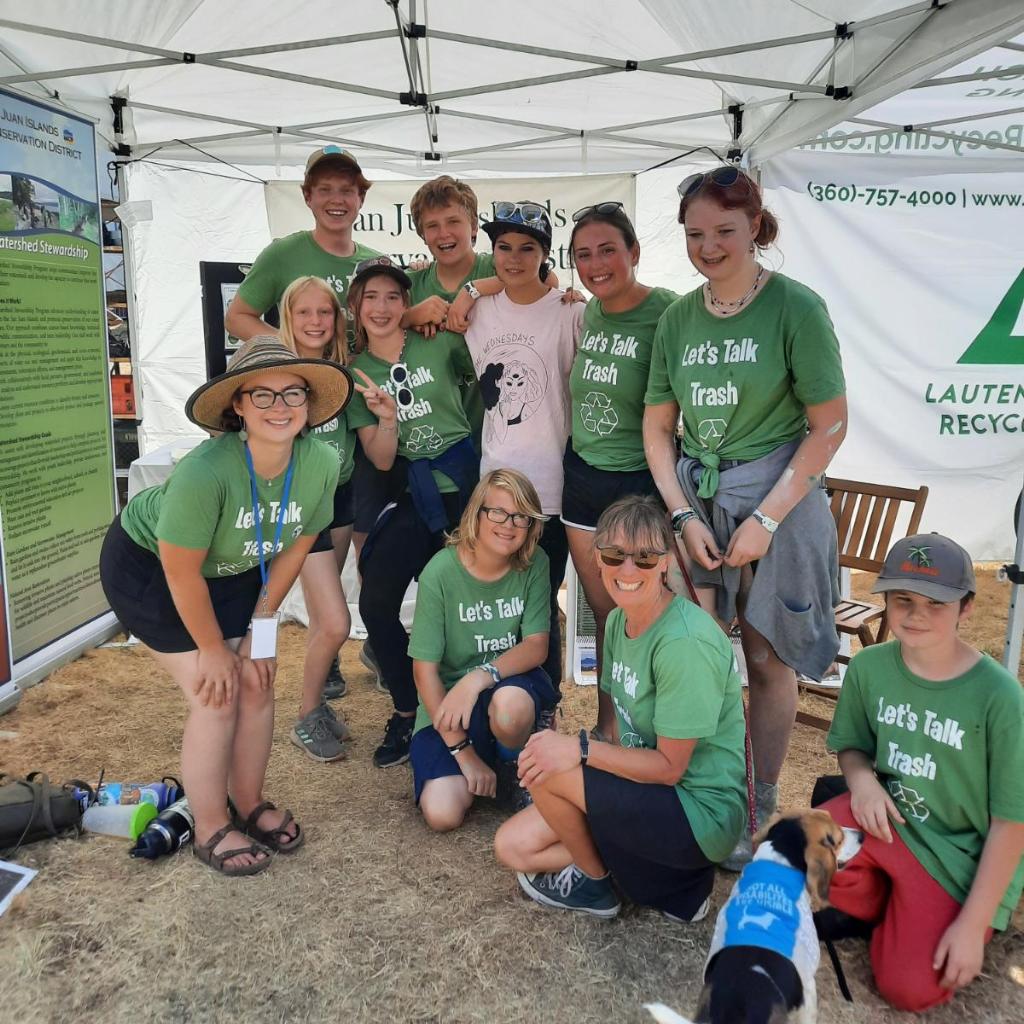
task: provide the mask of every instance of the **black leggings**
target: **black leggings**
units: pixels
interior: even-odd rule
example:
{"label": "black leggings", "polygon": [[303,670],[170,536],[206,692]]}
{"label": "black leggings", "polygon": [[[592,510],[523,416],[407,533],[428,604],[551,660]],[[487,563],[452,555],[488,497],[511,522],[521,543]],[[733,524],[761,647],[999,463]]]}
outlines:
{"label": "black leggings", "polygon": [[564,580],[568,556],[568,541],[564,525],[556,514],[551,516],[544,525],[544,529],[538,545],[548,555],[551,590],[549,651],[547,658],[542,666],[551,680],[560,701],[561,697],[560,683],[563,677],[562,639],[559,618],[558,592]]}
{"label": "black leggings", "polygon": [[[385,683],[389,689],[396,711],[408,714],[415,712],[418,701],[408,650],[409,638],[400,619],[402,602],[410,582],[417,577],[444,542],[442,533],[431,534],[416,511],[410,493],[402,494],[383,524],[374,527],[360,562],[361,585],[359,610]],[[455,493],[441,494],[449,521],[449,529],[458,522],[461,512],[459,496]]]}

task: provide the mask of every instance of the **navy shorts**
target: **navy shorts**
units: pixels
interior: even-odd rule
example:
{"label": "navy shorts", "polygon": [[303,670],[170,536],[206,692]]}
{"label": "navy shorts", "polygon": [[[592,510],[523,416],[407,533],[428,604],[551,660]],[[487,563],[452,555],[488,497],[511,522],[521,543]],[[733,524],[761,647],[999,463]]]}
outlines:
{"label": "navy shorts", "polygon": [[[101,584],[109,605],[122,625],[153,650],[164,653],[178,653],[196,650],[197,646],[180,618],[169,590],[161,562],[157,555],[136,543],[123,528],[118,517],[112,522],[103,542],[99,563]],[[260,570],[257,566],[241,574],[206,579],[213,610],[224,638],[228,640],[245,637],[261,588]]]}
{"label": "navy shorts", "polygon": [[310,553],[334,550],[331,536],[331,529],[351,526],[355,518],[354,509],[354,489],[352,479],[337,487],[334,494],[334,512],[331,524],[318,535]]}
{"label": "navy shorts", "polygon": [[[474,707],[467,733],[476,752],[489,767],[494,768],[497,762],[497,743],[489,727],[488,711],[493,694],[503,687],[514,686],[526,691],[533,700],[535,708],[535,722],[541,711],[554,707],[557,701],[557,694],[544,669],[535,669],[530,672],[505,678],[493,688],[483,692]],[[413,736],[410,748],[410,760],[413,770],[415,799],[418,804],[425,783],[431,779],[461,775],[461,770],[454,756],[450,753],[444,740],[432,726],[427,726]]]}
{"label": "navy shorts", "polygon": [[715,866],[704,854],[695,838],[674,786],[636,782],[587,766],[583,770],[586,811],[588,824],[602,859],[622,891],[635,903],[656,908],[686,919],[691,918],[712,891]]}
{"label": "navy shorts", "polygon": [[570,444],[566,449],[563,464],[564,478],[561,520],[568,527],[593,531],[600,516],[607,507],[620,498],[633,495],[652,495],[660,501],[659,493],[648,468],[630,472],[609,471],[592,467],[576,454]]}

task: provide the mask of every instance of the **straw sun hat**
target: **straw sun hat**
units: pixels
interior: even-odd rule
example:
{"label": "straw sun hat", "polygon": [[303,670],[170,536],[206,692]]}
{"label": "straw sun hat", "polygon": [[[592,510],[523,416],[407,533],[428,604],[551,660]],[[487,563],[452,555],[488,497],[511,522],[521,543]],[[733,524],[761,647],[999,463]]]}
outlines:
{"label": "straw sun hat", "polygon": [[274,370],[286,371],[304,379],[310,388],[308,403],[308,426],[312,428],[321,425],[339,414],[348,403],[353,390],[351,377],[346,369],[327,360],[300,358],[276,337],[271,335],[257,335],[241,346],[228,362],[226,371],[200,386],[187,400],[185,412],[190,421],[209,431],[224,431],[230,428],[223,415],[230,410],[235,393],[263,373]]}

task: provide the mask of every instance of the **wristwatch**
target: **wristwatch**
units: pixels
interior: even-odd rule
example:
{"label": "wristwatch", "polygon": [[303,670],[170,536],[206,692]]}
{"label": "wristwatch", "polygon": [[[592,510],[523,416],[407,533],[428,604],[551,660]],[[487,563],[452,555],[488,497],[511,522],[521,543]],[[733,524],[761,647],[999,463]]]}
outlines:
{"label": "wristwatch", "polygon": [[448,747],[448,751],[453,755],[472,745],[472,740],[467,736],[460,741]]}
{"label": "wristwatch", "polygon": [[473,281],[471,280],[465,283],[463,290],[474,300],[481,298],[481,293],[476,287]]}
{"label": "wristwatch", "polygon": [[586,729],[582,728],[579,732],[580,760],[581,766],[586,766],[589,755],[589,735]]}
{"label": "wristwatch", "polygon": [[751,515],[769,534],[773,534],[778,530],[780,523],[772,518],[763,513],[760,509],[755,508]]}

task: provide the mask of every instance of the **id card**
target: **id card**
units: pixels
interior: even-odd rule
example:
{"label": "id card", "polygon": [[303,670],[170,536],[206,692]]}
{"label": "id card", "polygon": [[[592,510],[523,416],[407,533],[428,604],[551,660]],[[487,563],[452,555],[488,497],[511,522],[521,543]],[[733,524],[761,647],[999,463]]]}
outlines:
{"label": "id card", "polygon": [[253,616],[250,625],[252,636],[249,657],[254,660],[276,658],[277,637],[279,617],[275,614],[265,616]]}

